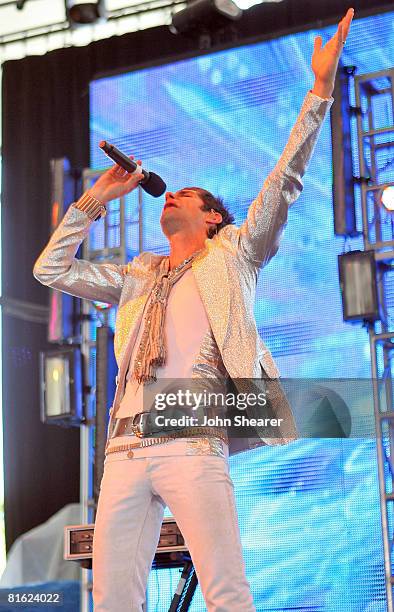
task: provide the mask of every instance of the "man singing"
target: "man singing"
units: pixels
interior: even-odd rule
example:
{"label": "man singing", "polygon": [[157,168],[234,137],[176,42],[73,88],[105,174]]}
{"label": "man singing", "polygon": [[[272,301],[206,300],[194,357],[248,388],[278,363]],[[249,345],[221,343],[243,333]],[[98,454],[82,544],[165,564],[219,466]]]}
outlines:
{"label": "man singing", "polygon": [[[207,426],[158,431],[143,404],[143,393],[160,390],[160,380],[212,378],[226,383],[240,379],[275,379],[280,376],[271,356],[259,336],[253,314],[256,284],[259,272],[276,253],[290,205],[297,199],[303,187],[302,178],[308,165],[324,119],[332,103],[332,92],[339,59],[355,10],[349,9],[333,36],[323,48],[321,36],[316,37],[311,66],[316,79],[313,89],[308,92],[282,155],[251,206],[241,229],[233,225],[233,218],[220,200],[202,188],[190,187],[167,193],[160,221],[171,251],[166,257],[144,252],[127,265],[95,264],[74,258],[79,246],[88,233],[91,223],[106,213],[106,203],[134,190],[143,176],[138,172],[130,175],[117,165],[106,171],[78,202],[72,204],[34,266],[34,276],[43,284],[82,298],[118,304],[115,340],[115,351],[119,369],[116,392],[110,414],[105,464],[96,517],[93,550],[93,597],[96,612],[139,612],[143,609],[148,577],[157,546],[165,505],[172,511],[190,552],[208,612],[248,612],[255,610],[243,560],[233,486],[228,469],[228,455],[253,447],[248,439],[230,440],[224,427]],[[297,437],[291,412],[286,405],[275,412],[280,424],[276,436],[264,436],[264,430],[258,430],[259,444],[283,444]]]}

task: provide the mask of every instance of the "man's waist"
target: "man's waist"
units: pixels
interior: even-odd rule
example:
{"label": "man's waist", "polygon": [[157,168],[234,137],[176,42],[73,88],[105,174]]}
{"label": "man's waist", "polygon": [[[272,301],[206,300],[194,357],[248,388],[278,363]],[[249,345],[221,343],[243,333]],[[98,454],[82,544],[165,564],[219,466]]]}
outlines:
{"label": "man's waist", "polygon": [[212,411],[208,410],[201,413],[201,410],[198,417],[191,414],[181,413],[174,414],[173,411],[170,417],[156,411],[150,411],[140,412],[133,416],[122,418],[115,418],[112,422],[109,437],[112,438],[119,436],[136,436],[139,438],[143,438],[147,436],[156,436],[176,433],[180,435],[184,433],[185,436],[194,435],[219,435],[223,438],[226,434],[225,420],[218,416],[212,416]]}

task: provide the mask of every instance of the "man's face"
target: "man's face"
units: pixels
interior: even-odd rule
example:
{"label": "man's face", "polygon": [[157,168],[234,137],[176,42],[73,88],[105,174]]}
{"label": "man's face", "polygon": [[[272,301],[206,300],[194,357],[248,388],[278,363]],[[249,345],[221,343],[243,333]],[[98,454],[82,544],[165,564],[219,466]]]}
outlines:
{"label": "man's face", "polygon": [[207,235],[207,231],[209,227],[209,220],[212,216],[212,212],[200,210],[204,204],[203,200],[195,189],[189,188],[184,188],[174,193],[172,192],[166,192],[165,197],[165,203],[162,212],[160,221],[164,234],[168,237],[180,231],[188,233]]}

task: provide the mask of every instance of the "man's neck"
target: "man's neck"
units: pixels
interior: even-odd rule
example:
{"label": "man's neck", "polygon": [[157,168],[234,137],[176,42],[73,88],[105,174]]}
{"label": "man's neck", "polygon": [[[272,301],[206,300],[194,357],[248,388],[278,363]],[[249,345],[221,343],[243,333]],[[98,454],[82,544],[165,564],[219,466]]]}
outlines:
{"label": "man's neck", "polygon": [[170,269],[173,269],[194,253],[204,248],[206,237],[196,236],[187,236],[179,234],[174,234],[170,239]]}

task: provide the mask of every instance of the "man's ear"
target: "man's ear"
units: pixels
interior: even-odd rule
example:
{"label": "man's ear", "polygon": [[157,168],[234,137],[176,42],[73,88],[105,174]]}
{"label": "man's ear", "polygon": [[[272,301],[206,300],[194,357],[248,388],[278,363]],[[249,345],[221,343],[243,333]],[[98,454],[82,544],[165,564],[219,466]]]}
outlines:
{"label": "man's ear", "polygon": [[223,219],[222,215],[219,212],[212,209],[209,214],[207,218],[207,220],[209,224],[220,225]]}

